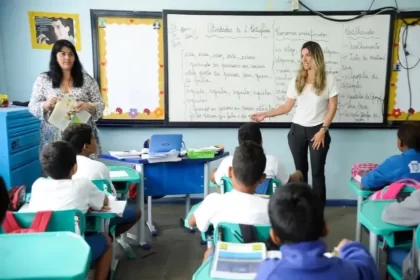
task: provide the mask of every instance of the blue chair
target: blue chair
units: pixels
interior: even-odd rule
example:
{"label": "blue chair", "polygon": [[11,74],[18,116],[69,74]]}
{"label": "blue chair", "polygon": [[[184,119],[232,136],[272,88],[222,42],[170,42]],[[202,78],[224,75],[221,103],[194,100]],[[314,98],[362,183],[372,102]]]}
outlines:
{"label": "blue chair", "polygon": [[[257,194],[265,195],[269,195],[269,196],[273,194],[277,188],[279,188],[281,184],[279,180],[275,178],[266,178],[265,181],[258,186],[255,192]],[[233,190],[233,186],[230,178],[224,176],[223,178],[222,176],[222,193],[229,192]]]}

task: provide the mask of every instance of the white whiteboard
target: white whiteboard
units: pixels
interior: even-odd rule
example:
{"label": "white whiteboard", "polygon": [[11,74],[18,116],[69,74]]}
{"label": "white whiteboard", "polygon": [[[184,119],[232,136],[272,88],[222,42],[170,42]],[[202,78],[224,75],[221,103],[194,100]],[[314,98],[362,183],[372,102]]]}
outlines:
{"label": "white whiteboard", "polygon": [[[169,122],[204,122],[229,123],[250,121],[250,115],[255,112],[264,111],[277,106],[285,102],[288,83],[294,78],[300,63],[300,52],[302,44],[310,40],[318,42],[323,49],[328,73],[332,73],[336,78],[339,91],[339,107],[334,122],[367,124],[383,122],[385,92],[388,79],[387,74],[391,15],[367,16],[357,20],[348,22],[334,22],[310,15],[291,16],[251,15],[223,15],[186,14],[164,12],[166,18],[167,82]],[[294,110],[290,114],[266,120],[264,122],[291,122]],[[334,16],[338,19],[344,19],[350,16]]]}

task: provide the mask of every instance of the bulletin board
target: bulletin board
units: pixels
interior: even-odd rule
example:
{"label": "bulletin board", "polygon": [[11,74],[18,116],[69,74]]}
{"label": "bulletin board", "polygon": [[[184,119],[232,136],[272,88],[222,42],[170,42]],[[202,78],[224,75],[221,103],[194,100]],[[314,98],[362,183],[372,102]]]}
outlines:
{"label": "bulletin board", "polygon": [[153,12],[135,12],[125,11],[91,10],[92,40],[93,45],[94,73],[100,87],[103,100],[105,104],[105,111],[98,125],[134,125],[138,123],[159,122],[163,123],[165,116],[164,71],[162,14]]}
{"label": "bulletin board", "polygon": [[388,108],[388,121],[393,122],[416,121],[420,120],[420,42],[420,12],[400,13],[395,23],[392,62]]}

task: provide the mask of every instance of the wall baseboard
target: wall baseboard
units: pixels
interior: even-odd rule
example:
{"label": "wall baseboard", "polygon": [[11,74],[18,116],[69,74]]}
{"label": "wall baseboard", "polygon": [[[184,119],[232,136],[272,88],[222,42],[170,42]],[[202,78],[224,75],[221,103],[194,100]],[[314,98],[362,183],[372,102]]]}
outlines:
{"label": "wall baseboard", "polygon": [[[345,199],[329,199],[331,200],[327,200],[327,207],[356,207],[357,205],[357,200]],[[169,198],[165,198],[154,200],[153,199],[153,204],[157,205],[164,204],[185,204],[185,199],[180,197],[167,197]],[[202,198],[193,198],[195,197],[191,198],[191,205],[193,205],[202,201]]]}

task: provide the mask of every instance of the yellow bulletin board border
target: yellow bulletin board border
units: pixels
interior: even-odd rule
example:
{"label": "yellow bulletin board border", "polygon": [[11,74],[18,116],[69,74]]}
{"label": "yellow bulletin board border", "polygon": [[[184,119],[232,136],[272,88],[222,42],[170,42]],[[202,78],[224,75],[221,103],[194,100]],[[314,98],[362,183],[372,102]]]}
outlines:
{"label": "yellow bulletin board border", "polygon": [[[61,37],[70,41],[74,44],[77,51],[81,51],[81,43],[80,22],[78,14],[59,13],[51,12],[47,12],[29,11],[28,13],[30,32],[32,48],[36,49],[51,50],[53,45],[57,39],[62,39],[60,38],[56,38],[54,33],[54,29],[49,21],[53,19],[59,20],[58,25],[61,25],[57,28],[62,28],[61,32],[64,37]],[[46,20],[43,22],[41,21],[37,23],[36,18],[42,18]],[[63,22],[65,21],[69,23]]]}
{"label": "yellow bulletin board border", "polygon": [[[388,121],[393,121],[402,122],[407,121],[420,120],[420,112],[415,112],[412,108],[407,111],[403,111],[399,108],[396,108],[397,83],[399,71],[405,71],[406,70],[399,66],[399,57],[400,33],[403,27],[414,24],[416,25],[420,25],[420,12],[415,15],[411,13],[406,13],[404,14],[400,14],[398,19],[395,20],[395,24],[392,49],[393,49],[392,57],[391,70],[390,85],[389,89],[388,114]],[[396,67],[400,68],[398,72],[396,71]]]}
{"label": "yellow bulletin board border", "polygon": [[[92,40],[93,46],[94,68],[94,74],[100,86],[103,100],[105,104],[105,113],[98,124],[104,126],[124,125],[125,122],[128,126],[136,123],[153,122],[160,121],[163,123],[165,116],[164,67],[164,49],[162,15],[161,13],[151,12],[112,11],[107,10],[91,10]],[[157,27],[159,46],[158,44],[159,52],[158,60],[159,66],[159,104],[157,108],[135,108],[135,106],[128,112],[124,112],[119,108],[114,112],[109,111],[108,107],[107,76],[106,46],[105,42],[106,24],[118,24],[137,25],[144,24],[153,27]]]}

